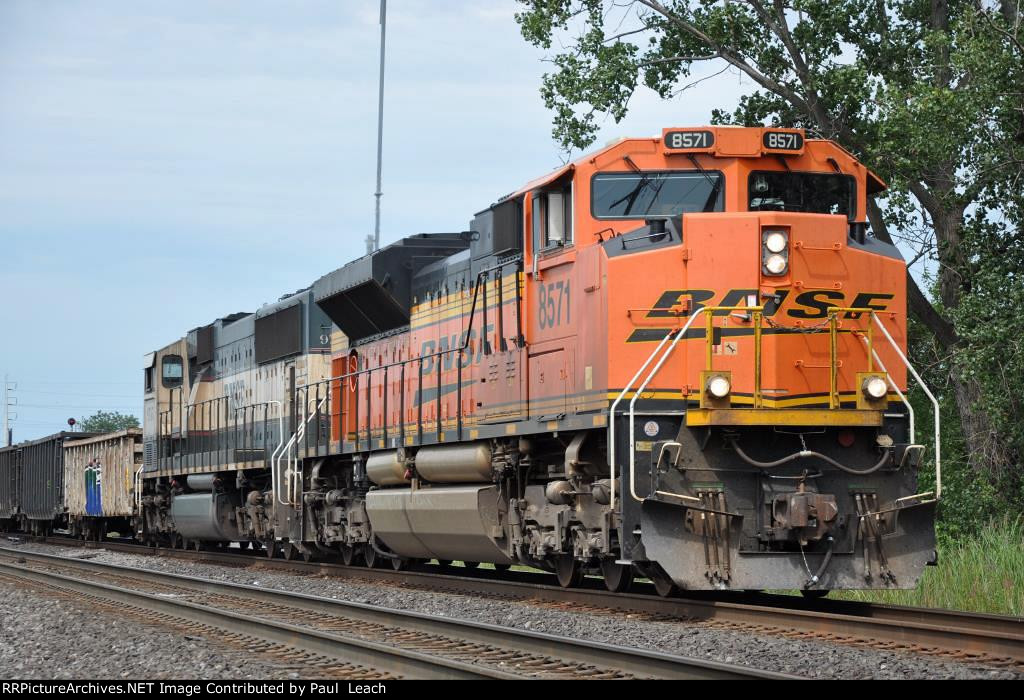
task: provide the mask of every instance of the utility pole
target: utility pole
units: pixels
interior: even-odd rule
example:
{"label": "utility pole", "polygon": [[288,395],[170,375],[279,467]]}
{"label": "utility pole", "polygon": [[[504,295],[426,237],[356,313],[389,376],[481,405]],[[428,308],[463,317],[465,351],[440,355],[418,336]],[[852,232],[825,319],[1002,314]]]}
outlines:
{"label": "utility pole", "polygon": [[378,116],[377,167],[376,191],[375,193],[376,205],[375,231],[373,242],[373,250],[380,249],[381,202],[382,192],[382,159],[384,88],[386,21],[386,0],[380,0],[380,25],[381,29],[380,44],[379,91]]}
{"label": "utility pole", "polygon": [[[10,423],[12,416],[9,409],[17,404],[17,399],[10,396],[10,392],[17,389],[17,385],[9,381],[9,376],[5,374],[3,384],[3,440],[6,447],[12,445],[12,430],[10,427]],[[16,413],[13,418],[17,417]]]}

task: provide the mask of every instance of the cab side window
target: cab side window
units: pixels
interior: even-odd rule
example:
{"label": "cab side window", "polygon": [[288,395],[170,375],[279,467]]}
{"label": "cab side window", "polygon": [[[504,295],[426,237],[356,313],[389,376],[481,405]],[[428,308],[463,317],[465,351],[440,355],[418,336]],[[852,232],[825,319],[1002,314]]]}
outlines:
{"label": "cab side window", "polygon": [[184,370],[182,357],[175,355],[167,355],[162,358],[161,367],[161,377],[163,388],[175,388],[180,387],[183,383],[183,378]]}
{"label": "cab side window", "polygon": [[534,253],[554,248],[571,245],[573,240],[572,193],[571,186],[535,192],[532,197],[532,236]]}

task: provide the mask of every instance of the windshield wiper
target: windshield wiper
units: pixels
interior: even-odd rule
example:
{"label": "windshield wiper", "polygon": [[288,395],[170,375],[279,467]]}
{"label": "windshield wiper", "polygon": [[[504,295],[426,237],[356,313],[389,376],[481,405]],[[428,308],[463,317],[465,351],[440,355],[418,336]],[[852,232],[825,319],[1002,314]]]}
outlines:
{"label": "windshield wiper", "polygon": [[713,212],[717,201],[719,192],[721,188],[722,177],[712,178],[707,172],[699,163],[693,154],[689,154],[688,157],[698,171],[701,173],[711,186],[711,190],[703,208],[701,212]]}
{"label": "windshield wiper", "polygon": [[[630,168],[636,173],[641,175],[636,187],[623,197],[609,205],[609,209],[613,210],[623,202],[628,202],[623,213],[625,215],[631,213],[636,201],[643,189],[649,185],[650,179],[650,173],[642,171],[627,154],[623,159]],[[655,198],[657,194],[657,190],[655,190]]]}

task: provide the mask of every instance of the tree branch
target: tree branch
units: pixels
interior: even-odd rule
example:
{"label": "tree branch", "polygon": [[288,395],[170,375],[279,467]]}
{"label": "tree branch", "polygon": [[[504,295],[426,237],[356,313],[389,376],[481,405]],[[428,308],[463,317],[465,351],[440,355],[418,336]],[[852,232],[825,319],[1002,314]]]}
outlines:
{"label": "tree branch", "polygon": [[678,16],[656,0],[636,0],[658,13],[677,26],[681,30],[709,46],[720,57],[746,74],[764,88],[776,93],[807,114],[812,116],[812,111],[806,100],[793,90],[767,76],[749,64],[740,56],[725,46],[720,44],[689,22]]}

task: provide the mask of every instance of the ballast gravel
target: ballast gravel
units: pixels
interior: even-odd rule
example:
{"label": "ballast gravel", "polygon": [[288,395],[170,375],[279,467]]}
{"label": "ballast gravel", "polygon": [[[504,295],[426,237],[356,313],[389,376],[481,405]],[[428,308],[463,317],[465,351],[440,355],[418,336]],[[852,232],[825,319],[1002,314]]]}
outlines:
{"label": "ballast gravel", "polygon": [[[0,544],[65,556],[86,556],[94,561],[321,596],[385,607],[573,637],[580,639],[657,650],[666,653],[713,660],[814,678],[859,679],[1024,679],[1024,673],[972,663],[960,663],[903,652],[862,648],[815,640],[790,639],[715,628],[684,621],[646,621],[618,613],[610,614],[557,610],[524,601],[513,601],[462,594],[440,593],[404,588],[379,582],[357,581],[316,574],[286,572],[224,566],[162,557],[34,543]],[[120,658],[121,672],[128,670],[133,677],[147,674],[134,657]],[[30,608],[23,612],[37,629],[48,623]],[[50,617],[51,632],[64,629],[59,618]],[[114,634],[99,626],[108,644]],[[29,656],[43,653],[39,647],[31,647]],[[258,671],[246,675],[261,678]],[[9,638],[5,624],[5,640]]]}
{"label": "ballast gravel", "polygon": [[44,594],[26,584],[8,582],[5,578],[0,586],[0,680],[45,680],[122,679],[137,680],[196,679],[225,680],[249,677],[282,680],[301,677],[295,669],[269,665],[245,656],[241,651],[221,650],[214,641],[121,617],[107,611],[97,611],[86,603]]}

